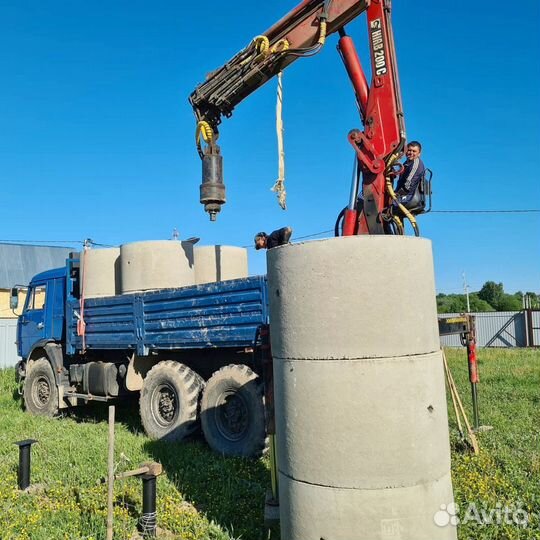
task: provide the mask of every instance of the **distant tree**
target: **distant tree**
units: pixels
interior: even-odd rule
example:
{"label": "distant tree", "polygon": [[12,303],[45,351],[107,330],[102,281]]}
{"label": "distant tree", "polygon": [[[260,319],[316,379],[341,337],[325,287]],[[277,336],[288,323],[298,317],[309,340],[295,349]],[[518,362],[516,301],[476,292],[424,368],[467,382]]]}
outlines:
{"label": "distant tree", "polygon": [[447,313],[462,312],[466,311],[466,300],[465,295],[452,294],[448,295],[440,294],[437,297],[437,308],[439,313]]}
{"label": "distant tree", "polygon": [[[467,305],[466,296],[463,294],[452,294],[448,295],[440,294],[437,297],[437,307],[439,313],[453,313],[457,312],[460,313],[467,311]],[[494,311],[494,308],[486,302],[478,297],[477,293],[470,293],[469,298],[471,312],[479,312]]]}
{"label": "distant tree", "polygon": [[494,307],[486,301],[479,298],[477,293],[471,293],[470,296],[470,306],[472,312],[486,312],[495,311]]}
{"label": "distant tree", "polygon": [[478,297],[482,300],[486,301],[490,305],[497,310],[500,302],[504,295],[504,288],[502,283],[496,283],[492,281],[486,281],[478,293]]}
{"label": "distant tree", "polygon": [[[490,281],[486,281],[479,292],[470,293],[469,298],[470,308],[471,312],[502,311],[518,311],[522,309],[523,305],[523,295],[528,296],[532,308],[540,308],[540,295],[533,292],[529,292],[523,293],[519,291],[513,294],[509,294],[505,293],[503,284]],[[466,294],[449,294],[439,293],[437,296],[437,308],[439,313],[446,313],[465,312],[467,308]]]}
{"label": "distant tree", "polygon": [[504,294],[499,301],[496,307],[498,311],[518,311],[522,309],[522,299],[518,298],[514,295]]}

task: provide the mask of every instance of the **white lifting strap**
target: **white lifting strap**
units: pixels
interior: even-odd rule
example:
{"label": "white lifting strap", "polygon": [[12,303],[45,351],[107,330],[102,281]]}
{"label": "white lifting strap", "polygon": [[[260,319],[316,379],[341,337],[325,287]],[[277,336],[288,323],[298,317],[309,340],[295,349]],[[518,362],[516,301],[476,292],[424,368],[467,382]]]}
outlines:
{"label": "white lifting strap", "polygon": [[276,192],[279,204],[283,210],[286,210],[286,192],[284,182],[285,184],[285,155],[283,141],[283,131],[284,133],[282,114],[282,95],[283,91],[282,84],[282,72],[280,71],[277,77],[278,82],[277,87],[276,116],[276,128],[278,148],[278,177],[274,185],[271,189],[272,191]]}

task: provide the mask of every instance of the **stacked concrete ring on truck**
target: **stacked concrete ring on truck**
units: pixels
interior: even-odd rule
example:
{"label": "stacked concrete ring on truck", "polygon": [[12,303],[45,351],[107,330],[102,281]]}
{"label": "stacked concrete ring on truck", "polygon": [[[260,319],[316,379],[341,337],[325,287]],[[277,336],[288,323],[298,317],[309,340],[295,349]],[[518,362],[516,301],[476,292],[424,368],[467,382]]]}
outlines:
{"label": "stacked concrete ring on truck", "polygon": [[[71,255],[64,267],[39,274],[32,279],[28,298],[19,321],[18,338],[19,354],[22,358],[17,371],[22,384],[25,406],[30,413],[52,416],[65,407],[82,406],[93,400],[108,401],[139,393],[141,421],[146,432],[152,438],[179,441],[200,427],[212,449],[227,455],[258,456],[264,451],[266,439],[264,404],[259,355],[260,328],[269,323],[266,276],[248,277],[247,253],[245,249],[232,246],[195,246],[190,242],[172,241],[135,242],[109,249],[91,249]],[[45,291],[45,304],[38,309],[31,303],[32,291]]]}

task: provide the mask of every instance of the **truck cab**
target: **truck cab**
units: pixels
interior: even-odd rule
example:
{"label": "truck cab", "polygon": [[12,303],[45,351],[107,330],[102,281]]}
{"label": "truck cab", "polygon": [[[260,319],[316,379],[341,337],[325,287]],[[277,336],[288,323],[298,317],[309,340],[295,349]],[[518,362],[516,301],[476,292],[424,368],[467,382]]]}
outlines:
{"label": "truck cab", "polygon": [[22,313],[19,317],[17,327],[17,342],[18,354],[23,360],[27,360],[35,348],[51,342],[61,342],[65,336],[65,308],[66,282],[66,268],[60,268],[43,272],[33,277],[29,285],[27,294]]}

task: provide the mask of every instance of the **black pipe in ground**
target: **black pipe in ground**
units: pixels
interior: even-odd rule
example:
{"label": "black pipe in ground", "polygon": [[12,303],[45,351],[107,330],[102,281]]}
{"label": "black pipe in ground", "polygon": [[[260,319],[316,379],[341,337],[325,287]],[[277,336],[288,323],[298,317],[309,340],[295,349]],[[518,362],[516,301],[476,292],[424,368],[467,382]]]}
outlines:
{"label": "black pipe in ground", "polygon": [[13,443],[19,446],[19,457],[18,480],[18,486],[20,490],[26,490],[30,485],[30,465],[31,445],[38,442],[37,440],[29,439],[20,441]]}
{"label": "black pipe in ground", "polygon": [[156,525],[157,521],[156,508],[156,481],[157,477],[155,475],[146,474],[141,475],[143,490],[143,513],[140,520],[140,528],[141,532],[145,538],[154,538],[156,535]]}

